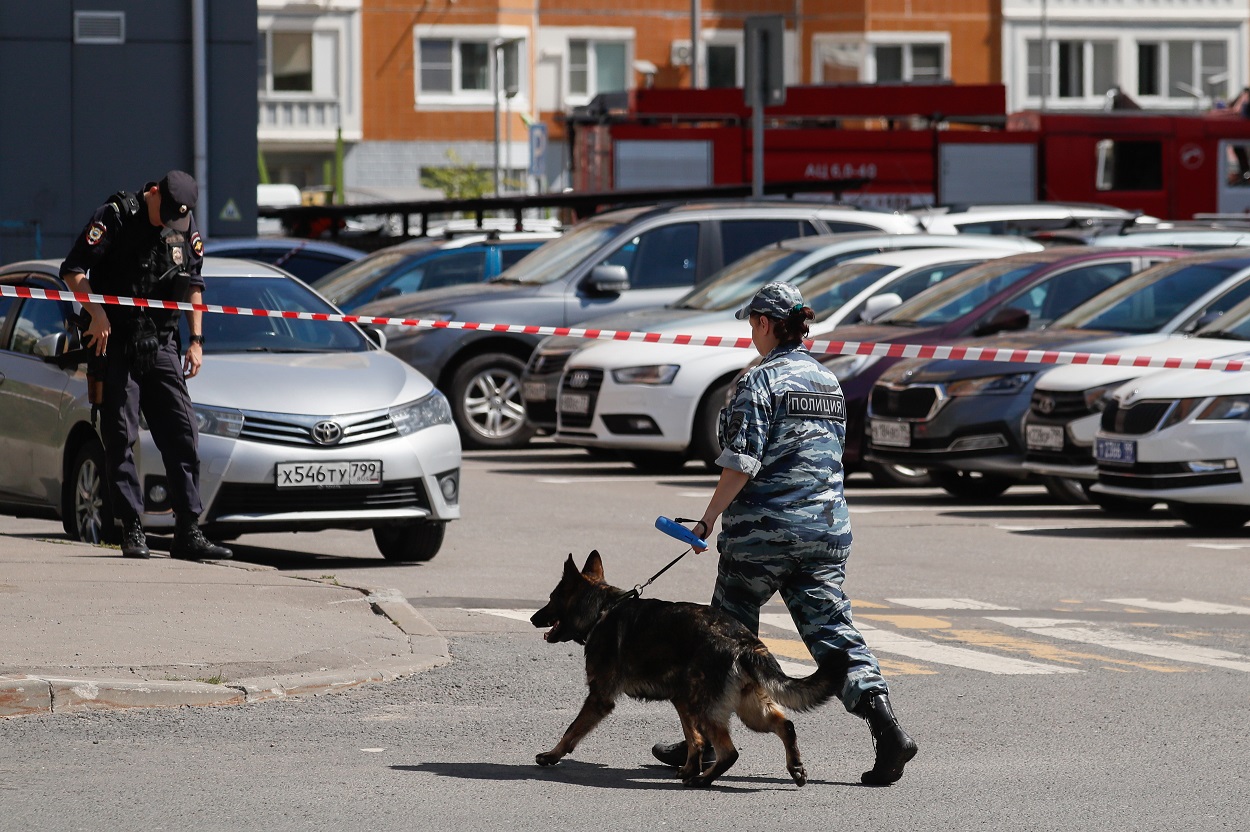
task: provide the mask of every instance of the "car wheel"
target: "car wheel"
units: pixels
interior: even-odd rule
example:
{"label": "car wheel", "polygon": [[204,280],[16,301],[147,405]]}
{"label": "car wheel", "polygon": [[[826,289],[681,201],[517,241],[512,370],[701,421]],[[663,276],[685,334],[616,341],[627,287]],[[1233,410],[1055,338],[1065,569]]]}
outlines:
{"label": "car wheel", "polygon": [[685,465],[686,457],[682,454],[674,452],[652,451],[627,451],[622,454],[632,465],[642,473],[653,474],[674,474],[680,472]]}
{"label": "car wheel", "polygon": [[1241,528],[1250,518],[1250,510],[1240,506],[1173,503],[1167,503],[1168,511],[1193,528],[1210,531],[1233,531]]}
{"label": "car wheel", "polygon": [[934,484],[933,478],[928,469],[924,468],[891,463],[873,462],[866,462],[865,468],[879,487],[928,487]]}
{"label": "car wheel", "polygon": [[691,451],[693,458],[700,460],[711,470],[720,470],[716,463],[722,451],[718,437],[718,424],[720,413],[725,405],[732,380],[727,380],[713,386],[705,395],[697,412],[692,429]]}
{"label": "car wheel", "polygon": [[452,378],[452,404],[454,417],[461,434],[464,447],[478,449],[504,449],[524,446],[534,434],[534,428],[526,424],[520,381],[524,366],[522,361],[508,354],[488,353],[470,359],[457,369]]}
{"label": "car wheel", "polygon": [[97,544],[118,544],[122,536],[114,521],[115,517],[106,472],[104,451],[98,442],[88,441],[78,451],[68,472],[68,478],[63,489],[62,521],[64,529],[71,539]]}
{"label": "car wheel", "polygon": [[1058,476],[1042,476],[1042,482],[1048,493],[1059,503],[1069,505],[1085,505],[1091,502],[1090,496],[1080,481]]}
{"label": "car wheel", "polygon": [[381,526],[373,529],[375,544],[385,559],[398,562],[418,562],[430,560],[439,552],[444,539],[446,522],[423,520],[399,526]]}
{"label": "car wheel", "polygon": [[967,471],[935,471],[930,473],[934,484],[956,497],[970,499],[987,499],[995,497],[1006,491],[1015,481],[1010,478]]}

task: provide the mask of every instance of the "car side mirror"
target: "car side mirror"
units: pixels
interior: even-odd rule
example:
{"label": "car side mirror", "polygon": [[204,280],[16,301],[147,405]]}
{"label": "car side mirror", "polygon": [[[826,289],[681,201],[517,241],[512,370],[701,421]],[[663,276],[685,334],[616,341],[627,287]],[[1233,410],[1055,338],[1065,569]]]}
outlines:
{"label": "car side mirror", "polygon": [[1185,328],[1185,332],[1194,332],[1201,329],[1214,322],[1223,316],[1223,311],[1208,311],[1202,315],[1191,325]]}
{"label": "car side mirror", "polygon": [[39,338],[33,346],[32,355],[41,358],[56,358],[68,352],[69,341],[67,333],[62,331],[48,334]]}
{"label": "car side mirror", "polygon": [[900,295],[896,293],[885,293],[869,297],[860,313],[859,317],[862,322],[872,322],[885,313],[898,306],[903,302]]}
{"label": "car side mirror", "polygon": [[363,323],[358,325],[369,340],[373,342],[380,350],[385,350],[387,343],[387,337],[384,331],[376,325]]}
{"label": "car side mirror", "polygon": [[630,289],[630,283],[628,271],[624,266],[603,264],[593,267],[586,285],[597,294],[620,294]]}
{"label": "car side mirror", "polygon": [[394,286],[389,286],[380,290],[375,297],[374,300],[379,300],[387,298],[399,296],[401,292],[399,288]]}
{"label": "car side mirror", "polygon": [[1005,307],[996,312],[976,326],[973,332],[976,336],[988,335],[1008,331],[1017,331],[1027,329],[1030,319],[1029,313],[1025,310],[1014,307]]}

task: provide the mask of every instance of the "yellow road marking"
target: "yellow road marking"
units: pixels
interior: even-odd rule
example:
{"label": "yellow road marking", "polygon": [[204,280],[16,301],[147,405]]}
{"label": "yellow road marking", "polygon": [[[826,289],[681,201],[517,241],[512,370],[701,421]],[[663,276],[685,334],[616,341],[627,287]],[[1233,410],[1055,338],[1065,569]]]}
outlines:
{"label": "yellow road marking", "polygon": [[1070,665],[1081,665],[1086,662],[1098,663],[1108,669],[1134,669],[1165,673],[1186,672],[1187,668],[1164,665],[1151,662],[1143,662],[1114,658],[1067,648],[1055,644],[1024,639],[1004,633],[984,630],[947,630],[934,636],[942,641],[955,641],[979,647],[1001,650],[1005,652],[1027,656],[1034,659]]}
{"label": "yellow road marking", "polygon": [[866,614],[855,617],[875,621],[885,622],[899,629],[942,629],[949,628],[952,624],[947,620],[929,616],[900,614],[892,615]]}
{"label": "yellow road marking", "polygon": [[[813,660],[805,644],[798,640],[761,638],[763,642],[774,655],[810,662]],[[911,662],[896,660],[878,660],[883,672],[889,675],[936,675],[937,671]]]}

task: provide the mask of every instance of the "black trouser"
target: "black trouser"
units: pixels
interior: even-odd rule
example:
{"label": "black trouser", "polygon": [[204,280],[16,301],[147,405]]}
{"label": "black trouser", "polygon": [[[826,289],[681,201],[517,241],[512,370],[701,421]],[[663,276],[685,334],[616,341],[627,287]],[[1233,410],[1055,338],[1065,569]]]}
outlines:
{"label": "black trouser", "polygon": [[197,519],[202,510],[199,488],[198,434],[177,345],[171,333],[161,336],[154,367],[143,374],[136,371],[125,349],[110,352],[105,371],[103,399],[100,409],[101,431],[113,490],[115,511],[123,521],[140,517],[144,507],[143,491],[134,461],[133,446],[138,436],[140,409],[146,419],[149,431],[164,461],[170,501],[176,516]]}

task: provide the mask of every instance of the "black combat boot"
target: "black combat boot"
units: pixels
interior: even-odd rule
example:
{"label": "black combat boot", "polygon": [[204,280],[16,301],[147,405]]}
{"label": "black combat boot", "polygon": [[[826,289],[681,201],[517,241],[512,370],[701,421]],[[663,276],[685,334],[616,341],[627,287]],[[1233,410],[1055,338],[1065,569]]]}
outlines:
{"label": "black combat boot", "polygon": [[146,543],[146,537],[141,522],[138,517],[125,521],[121,545],[121,552],[123,557],[130,558],[145,559],[150,558],[150,551]]}
{"label": "black combat boot", "polygon": [[196,521],[191,518],[177,517],[174,541],[170,551],[171,558],[193,560],[221,560],[233,558],[233,554],[230,549],[210,542],[203,535]]}
{"label": "black combat boot", "polygon": [[[652,753],[655,758],[666,765],[676,768],[685,765],[688,755],[688,743],[683,740],[676,743],[670,744],[658,743],[653,746]],[[709,745],[704,748],[701,762],[704,768],[716,760],[715,749]]]}
{"label": "black combat boot", "polygon": [[917,744],[901,727],[893,712],[887,695],[882,693],[864,695],[853,712],[868,722],[875,746],[876,755],[874,768],[861,774],[861,782],[866,785],[878,786],[892,784],[902,777],[905,764],[915,757],[918,750]]}

